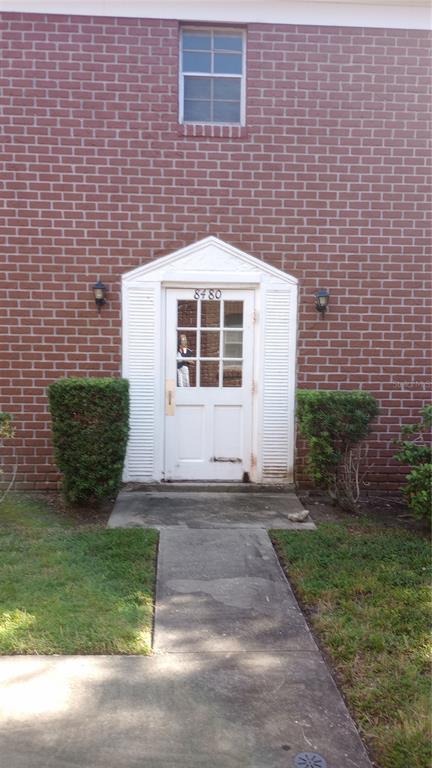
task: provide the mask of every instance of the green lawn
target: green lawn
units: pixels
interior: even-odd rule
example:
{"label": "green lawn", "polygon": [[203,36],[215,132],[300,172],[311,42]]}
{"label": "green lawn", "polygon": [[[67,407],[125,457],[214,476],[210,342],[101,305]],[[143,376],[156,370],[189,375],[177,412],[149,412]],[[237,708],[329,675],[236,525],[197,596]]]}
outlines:
{"label": "green lawn", "polygon": [[0,654],[146,654],[150,652],[156,556],[158,536],[157,531],[140,529],[108,530],[94,526],[72,527],[65,516],[58,516],[44,504],[26,499],[8,497],[0,506]]}
{"label": "green lawn", "polygon": [[429,544],[424,538],[399,530],[384,530],[371,522],[362,523],[351,520],[347,523],[322,524],[316,532],[296,532],[272,531],[272,538],[301,604],[307,611],[318,641],[328,652],[332,666],[352,712],[379,768],[427,768],[431,765],[430,716],[430,684],[428,660],[430,648],[430,601]]}

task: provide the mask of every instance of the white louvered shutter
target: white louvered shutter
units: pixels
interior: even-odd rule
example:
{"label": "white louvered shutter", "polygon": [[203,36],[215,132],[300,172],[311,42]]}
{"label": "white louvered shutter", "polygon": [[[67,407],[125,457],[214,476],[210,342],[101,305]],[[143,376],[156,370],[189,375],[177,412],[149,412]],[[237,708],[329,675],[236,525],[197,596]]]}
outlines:
{"label": "white louvered shutter", "polygon": [[263,383],[263,414],[261,451],[263,480],[269,482],[285,482],[292,479],[292,451],[293,389],[295,358],[295,341],[292,337],[293,331],[292,313],[296,311],[295,295],[291,289],[273,289],[269,287],[266,291],[264,305],[264,360]]}
{"label": "white louvered shutter", "polygon": [[158,352],[156,344],[158,335],[156,331],[157,313],[157,286],[149,284],[142,287],[126,287],[127,295],[126,306],[127,318],[124,345],[125,362],[124,376],[129,379],[130,389],[130,430],[126,461],[125,481],[146,481],[154,479],[155,444],[156,436],[156,409],[159,380],[157,368]]}

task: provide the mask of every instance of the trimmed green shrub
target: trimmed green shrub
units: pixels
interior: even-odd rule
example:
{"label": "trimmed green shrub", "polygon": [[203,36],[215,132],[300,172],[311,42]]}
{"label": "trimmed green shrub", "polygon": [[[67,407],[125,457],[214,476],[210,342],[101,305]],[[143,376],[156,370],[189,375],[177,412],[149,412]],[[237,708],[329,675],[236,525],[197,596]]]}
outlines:
{"label": "trimmed green shrub", "polygon": [[63,475],[63,491],[66,499],[72,503],[79,503],[94,499],[102,499],[117,491],[120,485],[128,435],[129,405],[129,385],[127,380],[110,378],[67,378],[56,381],[49,386],[49,404],[52,417],[53,439],[56,463]]}
{"label": "trimmed green shrub", "polygon": [[411,470],[406,477],[406,484],[403,490],[409,507],[417,517],[426,519],[431,523],[432,503],[432,437],[431,433],[432,423],[432,405],[427,405],[420,411],[421,419],[418,423],[403,427],[402,434],[410,438],[396,443],[401,449],[394,455],[398,461],[411,467]]}
{"label": "trimmed green shrub", "polygon": [[311,477],[319,487],[323,488],[345,509],[354,510],[360,495],[360,470],[365,451],[363,442],[369,434],[371,423],[378,413],[378,402],[367,392],[353,391],[299,390],[297,394],[297,413],[300,432],[306,439],[308,446],[308,469]]}

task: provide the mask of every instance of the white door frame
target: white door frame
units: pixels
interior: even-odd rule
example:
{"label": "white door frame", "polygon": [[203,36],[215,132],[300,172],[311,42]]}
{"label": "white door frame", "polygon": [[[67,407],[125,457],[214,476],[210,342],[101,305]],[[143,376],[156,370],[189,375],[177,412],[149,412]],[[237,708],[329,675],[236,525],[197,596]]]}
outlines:
{"label": "white door frame", "polygon": [[250,478],[252,482],[293,482],[297,312],[297,279],[213,237],[209,237],[125,274],[122,280],[123,357],[121,374],[130,381],[130,401],[131,405],[130,434],[123,480],[133,482],[164,481],[165,362],[163,353],[166,335],[166,288],[186,289],[200,287],[255,290],[254,359],[254,384],[252,402],[252,452]]}
{"label": "white door frame", "polygon": [[[247,472],[251,481],[255,481],[256,469],[256,442],[257,438],[256,429],[256,395],[257,389],[255,385],[256,372],[255,367],[255,347],[257,336],[256,329],[254,305],[256,294],[255,288],[240,289],[238,285],[218,283],[205,285],[209,288],[220,288],[225,299],[229,298],[226,292],[232,291],[247,290],[253,306],[249,308],[249,313],[254,319],[252,327],[249,331],[245,327],[244,336],[244,342],[249,338],[251,348],[244,348],[245,364],[244,370],[248,371],[249,401],[245,409],[247,421],[244,425],[243,439],[248,448],[248,453],[243,458],[243,471]],[[162,285],[162,301],[161,305],[166,321],[168,316],[167,307],[168,295],[173,291],[185,291],[192,296],[196,283],[187,286],[183,285],[175,287]],[[164,419],[164,467],[162,473],[164,479],[171,479],[169,468],[167,434],[169,425],[166,421],[173,417],[167,414],[167,403],[165,398]],[[220,399],[224,392],[235,395],[238,389],[218,389],[216,399]],[[166,354],[162,352],[164,361],[164,383],[170,378],[166,369],[167,360]],[[168,330],[165,325],[165,338],[160,338],[165,350]],[[250,365],[247,365],[248,361],[246,355],[249,355]],[[178,396],[182,394],[175,388]]]}

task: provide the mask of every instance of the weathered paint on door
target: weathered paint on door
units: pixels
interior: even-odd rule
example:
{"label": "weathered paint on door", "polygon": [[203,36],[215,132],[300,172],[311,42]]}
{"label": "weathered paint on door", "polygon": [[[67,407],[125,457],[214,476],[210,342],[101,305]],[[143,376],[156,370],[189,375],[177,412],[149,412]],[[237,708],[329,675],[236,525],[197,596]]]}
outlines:
{"label": "weathered paint on door", "polygon": [[254,322],[254,291],[211,288],[167,289],[166,311],[165,450],[165,480],[241,480],[245,472],[250,473],[251,458]]}

